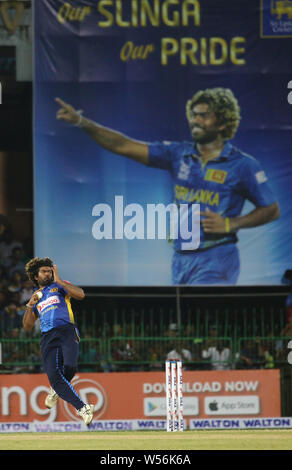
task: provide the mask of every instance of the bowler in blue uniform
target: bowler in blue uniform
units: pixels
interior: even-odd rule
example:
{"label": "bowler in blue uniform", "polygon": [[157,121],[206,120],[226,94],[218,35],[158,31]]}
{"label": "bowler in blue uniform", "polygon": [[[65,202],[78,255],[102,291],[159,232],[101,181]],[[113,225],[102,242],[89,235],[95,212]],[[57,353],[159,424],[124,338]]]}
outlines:
{"label": "bowler in blue uniform", "polygon": [[35,285],[36,289],[26,306],[26,311],[23,318],[23,327],[29,332],[33,327],[37,318],[40,318],[41,340],[41,351],[44,368],[49,380],[51,387],[45,403],[48,408],[54,407],[60,397],[74,406],[77,412],[83,419],[86,425],[90,424],[93,418],[94,406],[84,403],[70,382],[76,373],[79,349],[79,333],[74,321],[74,316],[71,305],[70,299],[82,300],[85,296],[83,289],[68,282],[60,279],[57,268],[50,258],[34,258],[26,264],[26,273],[28,277]]}
{"label": "bowler in blue uniform", "polygon": [[[232,90],[224,88],[212,88],[198,91],[187,103],[186,110],[192,140],[188,142],[165,142],[149,143],[135,140],[86,118],[63,100],[55,98],[60,107],[56,118],[81,128],[96,142],[107,150],[133,159],[146,165],[166,170],[171,175],[174,191],[173,197],[177,205],[188,204],[188,218],[191,223],[193,203],[200,204],[201,214],[200,241],[198,248],[191,251],[183,246],[181,236],[173,241],[172,279],[174,284],[185,285],[236,284],[240,268],[237,244],[237,231],[266,224],[279,218],[279,208],[277,200],[270,187],[267,176],[257,160],[238,149],[229,142],[235,136],[240,120],[240,108]],[[240,215],[246,199],[253,203],[254,209],[248,214]]]}

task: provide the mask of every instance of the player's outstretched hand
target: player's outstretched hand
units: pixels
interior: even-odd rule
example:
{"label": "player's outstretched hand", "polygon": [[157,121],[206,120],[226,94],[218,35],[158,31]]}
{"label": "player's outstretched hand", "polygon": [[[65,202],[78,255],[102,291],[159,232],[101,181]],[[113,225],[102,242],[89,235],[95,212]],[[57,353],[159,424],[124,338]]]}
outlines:
{"label": "player's outstretched hand", "polygon": [[62,100],[59,98],[55,98],[55,101],[60,105],[60,109],[57,111],[57,115],[56,116],[57,120],[63,120],[68,123],[74,125],[78,125],[82,111],[80,110],[78,111],[73,108],[70,104],[66,103]]}

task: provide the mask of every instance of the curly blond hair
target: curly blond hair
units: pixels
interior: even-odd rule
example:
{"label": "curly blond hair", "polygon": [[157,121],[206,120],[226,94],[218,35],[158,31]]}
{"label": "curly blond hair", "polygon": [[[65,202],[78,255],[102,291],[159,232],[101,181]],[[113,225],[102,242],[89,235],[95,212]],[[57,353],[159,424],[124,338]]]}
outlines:
{"label": "curly blond hair", "polygon": [[191,117],[193,107],[198,104],[204,103],[208,104],[210,108],[215,114],[218,120],[219,125],[225,124],[225,128],[221,132],[223,140],[228,140],[233,138],[238,128],[241,117],[240,114],[240,108],[238,102],[233,93],[229,88],[217,88],[207,89],[198,91],[186,104],[186,114],[189,121]]}
{"label": "curly blond hair", "polygon": [[38,284],[34,277],[38,275],[38,273],[39,269],[44,266],[53,267],[53,261],[49,258],[41,258],[35,257],[28,262],[25,267],[26,274],[29,279],[37,286],[38,286]]}

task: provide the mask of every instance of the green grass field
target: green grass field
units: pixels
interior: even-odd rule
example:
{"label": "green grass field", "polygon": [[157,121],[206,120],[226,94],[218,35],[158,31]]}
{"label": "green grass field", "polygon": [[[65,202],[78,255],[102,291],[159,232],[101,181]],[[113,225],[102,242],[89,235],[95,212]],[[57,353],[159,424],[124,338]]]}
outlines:
{"label": "green grass field", "polygon": [[6,433],[0,434],[0,450],[125,450],[129,451],[136,450],[292,450],[292,430],[238,430],[234,431],[224,430],[213,431],[207,430],[205,431],[186,431],[182,433],[170,433],[154,431],[120,432],[44,433]]}

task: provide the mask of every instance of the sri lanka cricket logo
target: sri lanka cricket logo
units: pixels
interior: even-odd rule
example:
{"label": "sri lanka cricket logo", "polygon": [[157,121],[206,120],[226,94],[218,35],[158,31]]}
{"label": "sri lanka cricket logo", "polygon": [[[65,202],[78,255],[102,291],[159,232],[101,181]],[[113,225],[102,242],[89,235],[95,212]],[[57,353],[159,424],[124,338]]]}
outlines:
{"label": "sri lanka cricket logo", "polygon": [[292,1],[290,0],[271,0],[271,14],[277,16],[277,19],[281,20],[284,14],[289,19],[292,19]]}
{"label": "sri lanka cricket logo", "polygon": [[261,0],[261,37],[265,38],[265,37],[269,38],[292,37],[292,0]]}

